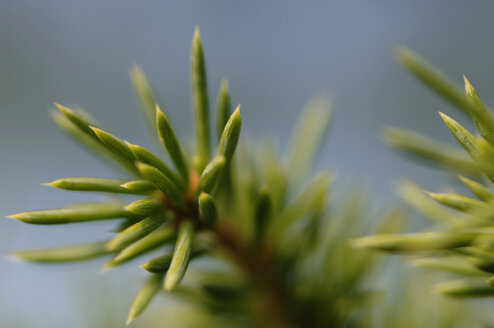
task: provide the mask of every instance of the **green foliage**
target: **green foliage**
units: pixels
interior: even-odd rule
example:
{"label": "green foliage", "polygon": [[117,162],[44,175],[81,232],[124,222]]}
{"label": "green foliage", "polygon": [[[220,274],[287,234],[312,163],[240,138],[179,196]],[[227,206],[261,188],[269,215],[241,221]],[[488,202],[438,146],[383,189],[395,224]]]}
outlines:
{"label": "green foliage", "polygon": [[26,251],[21,251],[13,253],[14,256],[25,261],[54,263],[65,262],[80,261],[108,254],[110,253],[106,246],[106,241],[104,242],[100,242],[70,246],[68,247],[41,249]]}
{"label": "green foliage", "polygon": [[424,288],[424,284],[431,284],[442,278],[437,275],[431,275],[431,272],[419,272],[406,267],[406,272],[400,272],[400,280],[393,284],[394,295],[383,301],[383,304],[376,311],[372,323],[369,327],[432,328],[444,327],[453,328],[473,327],[478,328],[484,328],[489,327],[493,319],[482,310],[482,305],[478,303],[474,304],[462,302],[456,299],[448,298],[439,294],[433,289]]}
{"label": "green foliage", "polygon": [[180,144],[178,140],[170,122],[166,116],[159,107],[156,107],[156,124],[160,138],[176,168],[182,175],[186,182],[189,175],[188,166],[186,161]]}
{"label": "green foliage", "polygon": [[167,291],[172,291],[181,281],[189,264],[195,230],[193,222],[189,219],[185,219],[180,225],[177,234],[177,238],[172,258],[164,280],[164,289]]}
{"label": "green foliage", "polygon": [[[364,314],[377,295],[367,284],[380,262],[372,253],[355,251],[347,245],[347,241],[366,232],[394,233],[400,229],[403,215],[400,211],[392,212],[383,224],[374,229],[364,226],[365,209],[363,196],[350,197],[343,206],[334,206],[328,194],[333,183],[330,172],[323,172],[308,180],[318,154],[327,134],[331,116],[331,106],[325,98],[318,98],[310,102],[302,116],[283,160],[271,143],[263,142],[257,147],[250,147],[247,142],[239,143],[242,122],[239,107],[231,113],[230,96],[226,81],[222,82],[218,97],[216,129],[211,128],[209,120],[209,100],[203,50],[197,30],[192,44],[191,67],[192,96],[196,123],[197,139],[194,153],[185,152],[168,116],[160,108],[150,84],[143,71],[136,67],[132,69],[131,76],[146,119],[170,157],[170,164],[146,148],[132,144],[108,132],[80,111],[57,105],[59,111],[53,115],[57,124],[77,141],[99,155],[112,161],[132,175],[127,181],[98,178],[67,178],[54,181],[50,186],[72,191],[97,192],[138,197],[129,203],[119,202],[75,205],[59,209],[45,210],[15,214],[12,218],[34,224],[56,224],[115,219],[119,221],[110,238],[102,242],[55,249],[23,251],[14,254],[25,260],[39,262],[61,262],[76,261],[102,256],[112,257],[101,270],[107,270],[139,258],[149,276],[131,306],[128,323],[141,314],[160,290],[173,297],[186,300],[194,310],[185,318],[196,327],[352,327],[364,322]],[[473,238],[469,235],[427,240],[424,244],[438,248],[470,242]],[[164,320],[169,326],[179,327],[177,315]],[[211,132],[217,130],[218,141],[216,149],[212,149]],[[141,259],[156,250],[160,253],[157,258]]]}
{"label": "green foliage", "polygon": [[148,278],[138,293],[132,304],[127,321],[127,324],[131,323],[135,318],[143,312],[154,297],[160,290],[162,285],[163,275],[162,273],[157,273]]}
{"label": "green foliage", "polygon": [[207,88],[207,83],[206,70],[202,44],[200,38],[199,28],[196,28],[192,42],[191,57],[191,74],[192,96],[192,101],[194,109],[196,127],[197,149],[197,167],[198,171],[201,171],[208,161],[211,153],[210,139],[209,106],[209,100]]}
{"label": "green foliage", "polygon": [[112,202],[114,203],[102,203],[80,204],[61,208],[28,212],[12,215],[9,217],[31,224],[64,224],[81,222],[125,218],[135,218],[136,215],[126,210],[124,204]]}
{"label": "green foliage", "polygon": [[406,49],[399,49],[398,58],[408,70],[443,98],[467,114],[478,131],[478,135],[473,135],[459,123],[443,113],[439,113],[446,125],[465,152],[436,142],[422,136],[396,129],[388,129],[384,137],[390,144],[408,153],[458,173],[467,174],[481,181],[459,176],[459,180],[470,190],[474,197],[455,193],[437,193],[425,192],[410,182],[402,182],[399,187],[399,192],[405,201],[428,218],[440,223],[434,232],[426,232],[406,235],[400,234],[367,236],[353,241],[353,245],[357,247],[377,249],[383,251],[398,253],[416,254],[419,258],[413,258],[412,263],[425,268],[448,272],[463,276],[463,280],[447,282],[438,285],[437,290],[442,293],[456,298],[485,297],[494,297],[494,289],[487,283],[487,276],[494,274],[494,231],[492,223],[494,216],[494,203],[492,199],[492,185],[494,169],[493,161],[494,147],[493,139],[494,117],[481,101],[477,93],[468,80],[464,77],[465,93],[460,92],[444,77],[417,55]]}

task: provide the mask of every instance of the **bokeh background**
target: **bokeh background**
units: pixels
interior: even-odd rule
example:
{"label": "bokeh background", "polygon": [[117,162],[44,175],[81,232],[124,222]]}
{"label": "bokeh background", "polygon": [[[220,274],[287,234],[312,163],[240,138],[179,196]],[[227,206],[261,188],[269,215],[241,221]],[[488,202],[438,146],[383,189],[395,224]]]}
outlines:
{"label": "bokeh background", "polygon": [[[379,129],[390,124],[414,129],[447,142],[453,141],[437,114],[439,110],[450,114],[455,111],[415,81],[393,60],[392,49],[398,44],[408,45],[461,83],[461,74],[466,74],[487,103],[492,103],[494,44],[492,40],[494,3],[490,1],[316,1],[116,1],[0,0],[0,215],[96,199],[43,187],[38,184],[67,176],[115,176],[115,172],[79,148],[50,122],[49,112],[54,101],[69,105],[80,105],[96,117],[109,131],[138,144],[150,145],[128,80],[128,69],[134,63],[140,64],[153,82],[181,136],[190,136],[192,130],[189,94],[189,49],[194,26],[200,26],[207,62],[209,87],[213,101],[222,77],[228,77],[234,101],[242,103],[243,135],[251,138],[274,137],[283,146],[306,100],[316,94],[329,94],[334,100],[336,113],[330,138],[321,157],[321,166],[334,168],[341,180],[364,186],[379,204],[391,204],[397,201],[391,188],[398,177],[412,178],[424,187],[435,190],[450,182],[445,175],[406,161],[389,150],[379,140]],[[103,234],[105,224],[50,228],[24,225],[10,220],[0,220],[0,327],[46,327],[101,327],[116,313],[116,327],[120,327],[138,285],[128,283],[143,275],[135,267],[98,276],[99,261],[67,266],[41,266],[13,263],[6,256],[11,250],[95,240]]]}

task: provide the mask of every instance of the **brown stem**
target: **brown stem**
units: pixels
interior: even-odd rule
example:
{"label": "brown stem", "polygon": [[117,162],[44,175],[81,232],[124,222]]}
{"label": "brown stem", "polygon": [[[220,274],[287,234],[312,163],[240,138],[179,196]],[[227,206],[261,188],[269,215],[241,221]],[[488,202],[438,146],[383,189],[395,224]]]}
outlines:
{"label": "brown stem", "polygon": [[228,253],[236,265],[250,277],[251,281],[256,289],[265,296],[265,303],[259,307],[260,320],[266,327],[293,327],[290,323],[286,302],[287,298],[286,291],[272,267],[272,252],[267,246],[260,246],[251,248],[247,242],[243,241],[242,236],[238,231],[228,224],[221,222],[213,230],[219,243]]}
{"label": "brown stem", "polygon": [[[184,198],[186,204],[185,209],[178,208],[162,194],[162,201],[167,209],[175,213],[174,224],[178,225],[185,219],[192,219],[196,225],[196,229],[201,230],[206,229],[211,231],[215,236],[220,246],[229,254],[235,265],[249,276],[254,287],[258,291],[264,296],[264,303],[259,306],[258,319],[263,326],[281,328],[294,328],[288,309],[288,302],[289,296],[283,283],[273,268],[273,256],[272,251],[268,245],[256,245],[253,247],[248,243],[240,232],[224,220],[218,220],[218,223],[213,227],[208,226],[201,220],[195,198],[199,181],[199,177],[196,172],[192,172],[189,179],[190,183]],[[305,324],[298,327],[308,327]]]}

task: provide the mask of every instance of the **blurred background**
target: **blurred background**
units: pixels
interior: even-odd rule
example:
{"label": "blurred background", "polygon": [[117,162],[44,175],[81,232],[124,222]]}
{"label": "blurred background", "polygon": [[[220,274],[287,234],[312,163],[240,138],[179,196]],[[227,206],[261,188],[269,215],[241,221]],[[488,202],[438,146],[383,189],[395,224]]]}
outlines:
{"label": "blurred background", "polygon": [[[273,137],[285,146],[291,129],[308,98],[321,93],[333,97],[336,113],[330,138],[321,157],[321,167],[333,167],[341,180],[367,187],[373,200],[383,205],[394,203],[393,182],[400,177],[411,178],[425,188],[436,190],[450,182],[445,174],[408,162],[389,150],[379,139],[379,130],[387,124],[415,129],[446,142],[454,142],[436,112],[458,113],[414,80],[393,60],[392,49],[398,44],[406,45],[422,55],[460,83],[462,74],[467,75],[487,104],[494,101],[490,87],[494,85],[494,75],[491,71],[494,46],[492,39],[494,5],[492,1],[398,1],[207,1],[54,1],[0,0],[0,149],[1,159],[0,216],[27,210],[55,207],[97,198],[41,187],[41,183],[68,176],[116,177],[114,171],[78,147],[51,123],[49,112],[54,101],[70,106],[79,105],[96,117],[108,130],[134,143],[150,146],[129,81],[128,70],[133,63],[140,64],[155,86],[180,136],[189,137],[192,131],[189,91],[189,50],[194,27],[200,26],[207,63],[210,97],[213,102],[222,77],[228,77],[234,103],[241,103],[245,138]],[[52,228],[25,225],[9,220],[0,220],[0,327],[45,327],[47,322],[54,327],[100,327],[116,318],[116,327],[122,326],[125,312],[139,286],[128,282],[144,276],[134,267],[101,275],[96,274],[101,261],[66,266],[41,266],[13,263],[5,255],[14,250],[95,240],[103,235],[105,223]]]}

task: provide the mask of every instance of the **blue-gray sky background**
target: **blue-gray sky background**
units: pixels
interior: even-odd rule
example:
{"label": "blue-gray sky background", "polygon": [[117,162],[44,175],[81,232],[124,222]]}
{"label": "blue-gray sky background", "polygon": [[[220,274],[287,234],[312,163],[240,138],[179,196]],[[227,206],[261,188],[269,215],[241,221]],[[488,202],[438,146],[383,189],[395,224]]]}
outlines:
{"label": "blue-gray sky background", "polygon": [[[335,168],[340,178],[366,185],[373,198],[382,203],[395,201],[391,183],[400,177],[410,177],[426,188],[437,189],[451,181],[444,174],[407,162],[386,148],[378,139],[379,131],[385,124],[411,128],[448,142],[453,141],[437,114],[438,110],[455,115],[462,121],[463,117],[415,81],[393,59],[392,48],[403,43],[426,57],[460,84],[462,74],[466,74],[487,103],[492,103],[494,44],[492,40],[494,3],[490,1],[315,1],[110,1],[0,0],[0,151],[1,157],[0,216],[26,210],[51,207],[97,198],[41,187],[40,183],[68,176],[115,176],[113,171],[78,147],[55,128],[48,114],[54,101],[69,105],[81,105],[110,131],[137,144],[149,144],[128,79],[128,68],[134,63],[140,64],[154,84],[181,137],[189,137],[192,131],[189,91],[189,49],[194,26],[200,26],[207,62],[209,88],[214,101],[221,77],[228,77],[234,101],[242,103],[243,136],[276,137],[283,146],[304,104],[312,95],[323,93],[333,97],[336,111],[332,132],[321,159],[321,166]],[[15,249],[85,241],[103,236],[104,224],[49,228],[24,225],[10,220],[1,220],[0,228],[0,305],[0,324],[7,317],[20,327],[44,327],[42,317],[51,322],[51,327],[62,327],[69,317],[76,328],[79,317],[101,313],[101,289],[108,289],[109,299],[119,299],[115,307],[127,307],[132,300],[126,298],[138,288],[137,284],[125,283],[143,275],[134,268],[99,276],[95,273],[102,262],[66,267],[13,264],[2,256]],[[85,311],[76,306],[81,298],[86,303]]]}

